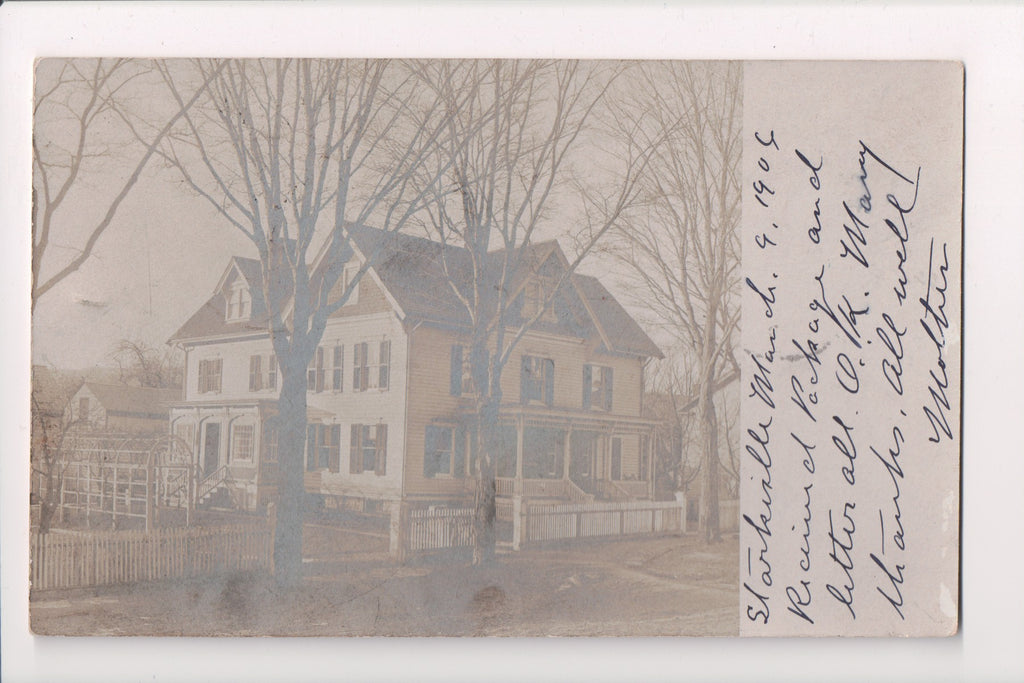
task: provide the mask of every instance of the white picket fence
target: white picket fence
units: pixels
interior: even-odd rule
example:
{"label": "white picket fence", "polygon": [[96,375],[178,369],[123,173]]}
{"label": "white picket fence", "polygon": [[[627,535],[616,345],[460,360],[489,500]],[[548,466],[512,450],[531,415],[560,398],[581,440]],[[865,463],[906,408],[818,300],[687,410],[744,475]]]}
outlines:
{"label": "white picket fence", "polygon": [[409,536],[410,550],[419,552],[469,546],[472,545],[472,532],[473,508],[434,508],[411,511]]}
{"label": "white picket fence", "polygon": [[[513,531],[522,534],[517,545],[538,542],[566,539],[623,536],[648,534],[679,533],[685,531],[685,505],[680,502],[629,501],[622,502],[545,505],[524,505],[521,522]],[[414,552],[432,551],[472,545],[473,508],[437,508],[410,511],[409,549]]]}
{"label": "white picket fence", "polygon": [[103,532],[85,531],[54,531],[44,534],[33,533],[31,537],[31,586],[37,590],[75,588],[191,577],[243,570],[270,570],[272,566],[273,534],[268,525],[262,523],[255,525],[156,529],[150,532],[136,531]]}
{"label": "white picket fence", "polygon": [[566,539],[685,532],[685,506],[678,502],[631,501],[627,502],[527,506],[522,543]]}

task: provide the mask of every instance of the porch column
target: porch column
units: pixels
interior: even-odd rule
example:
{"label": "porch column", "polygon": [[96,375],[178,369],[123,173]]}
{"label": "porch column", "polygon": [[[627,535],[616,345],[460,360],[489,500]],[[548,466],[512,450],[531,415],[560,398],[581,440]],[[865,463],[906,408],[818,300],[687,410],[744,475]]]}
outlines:
{"label": "porch column", "polygon": [[516,468],[514,486],[514,495],[522,495],[523,491],[523,470],[524,448],[525,418],[519,417],[517,421]]}

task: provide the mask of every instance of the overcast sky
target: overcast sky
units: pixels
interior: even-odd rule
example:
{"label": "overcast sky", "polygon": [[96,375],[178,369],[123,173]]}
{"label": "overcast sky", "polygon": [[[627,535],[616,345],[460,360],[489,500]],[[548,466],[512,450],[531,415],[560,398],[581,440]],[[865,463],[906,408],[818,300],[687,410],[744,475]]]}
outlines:
{"label": "overcast sky", "polygon": [[[154,157],[84,265],[49,292],[38,302],[33,319],[33,362],[71,370],[111,364],[111,353],[121,339],[135,339],[160,347],[211,294],[232,255],[256,256],[253,245],[202,199],[194,195],[180,182],[180,178]],[[120,183],[141,156],[139,145],[116,146],[110,159],[83,168],[82,178],[55,221],[65,230],[79,224],[88,226],[106,210]],[[598,263],[596,257],[586,260],[580,271],[598,275],[624,305],[629,305],[608,263]],[[58,140],[64,132],[58,120],[38,120],[35,132],[38,141]],[[82,241],[57,237],[51,245],[53,259],[65,260]],[[572,209],[554,210],[548,229],[551,235],[560,229],[558,224],[574,220]],[[150,101],[147,106],[161,106]]]}

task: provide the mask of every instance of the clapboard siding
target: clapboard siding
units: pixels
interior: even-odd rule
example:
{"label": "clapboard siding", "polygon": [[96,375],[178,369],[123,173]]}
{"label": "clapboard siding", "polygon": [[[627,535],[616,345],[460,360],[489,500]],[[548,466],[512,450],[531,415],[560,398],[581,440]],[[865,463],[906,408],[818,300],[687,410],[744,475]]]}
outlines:
{"label": "clapboard siding", "polygon": [[469,400],[450,395],[450,361],[451,345],[458,342],[458,337],[447,331],[421,325],[411,335],[408,385],[409,389],[406,449],[406,491],[414,495],[419,494],[454,495],[471,490],[472,482],[468,479],[426,478],[423,473],[426,428],[428,424],[454,419],[460,405],[469,406]]}
{"label": "clapboard siding", "polygon": [[[408,428],[406,444],[406,491],[413,494],[450,495],[470,491],[472,483],[463,479],[427,478],[423,474],[426,425],[453,421],[460,407],[471,408],[471,400],[450,396],[450,346],[462,342],[456,333],[421,325],[411,336],[409,372]],[[610,415],[640,416],[642,365],[639,359],[600,354],[581,341],[527,333],[502,374],[503,403],[514,404],[519,402],[521,358],[524,354],[553,359],[555,366],[554,409],[580,411],[583,405],[583,365],[590,363],[614,368],[613,408]],[[622,435],[622,477],[627,478],[639,475],[639,436]],[[595,411],[593,415],[607,415],[604,411]],[[610,459],[607,465],[610,474]]]}

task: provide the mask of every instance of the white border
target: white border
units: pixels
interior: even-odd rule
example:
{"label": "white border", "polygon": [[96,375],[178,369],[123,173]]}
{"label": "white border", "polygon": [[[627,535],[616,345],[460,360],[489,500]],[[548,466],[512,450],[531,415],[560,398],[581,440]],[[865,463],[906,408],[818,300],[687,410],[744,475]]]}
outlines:
{"label": "white border", "polygon": [[[0,206],[4,244],[0,274],[0,312],[4,323],[0,407],[0,497],[2,501],[2,672],[4,681],[227,680],[674,680],[682,678],[736,680],[1000,680],[1024,678],[1024,553],[1024,458],[1014,431],[1021,423],[1022,350],[1024,346],[1024,202],[1024,8],[1012,5],[963,6],[767,7],[751,4],[625,8],[611,5],[446,4],[430,8],[410,2],[377,8],[347,4],[7,3],[0,10],[0,150]],[[29,325],[28,301],[31,66],[36,55],[412,56],[537,56],[772,59],[953,59],[965,62],[967,83],[965,364],[962,635],[946,640],[557,640],[448,640],[82,639],[32,638],[27,631],[27,489]]]}

